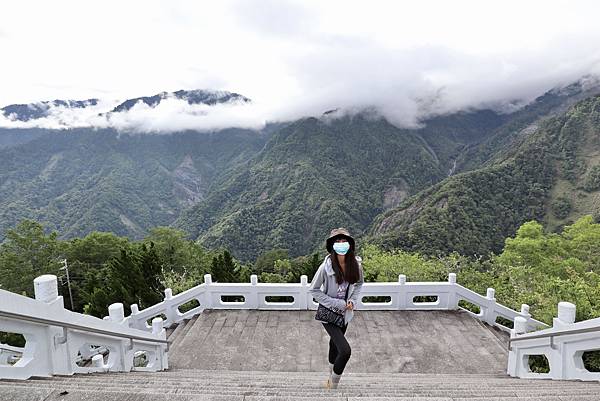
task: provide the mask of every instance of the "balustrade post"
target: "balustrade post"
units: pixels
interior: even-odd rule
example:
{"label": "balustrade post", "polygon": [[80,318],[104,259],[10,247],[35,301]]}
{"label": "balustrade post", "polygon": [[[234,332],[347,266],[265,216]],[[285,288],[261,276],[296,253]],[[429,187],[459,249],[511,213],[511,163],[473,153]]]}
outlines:
{"label": "balustrade post", "polygon": [[[35,344],[26,344],[23,357],[26,357],[31,351],[35,352],[36,363],[39,364],[40,369],[44,371],[49,375],[57,374],[66,375],[73,374],[72,363],[68,356],[69,347],[67,345],[68,339],[68,330],[63,331],[61,327],[48,326],[43,329],[44,335],[35,337]],[[63,297],[58,295],[58,289],[57,276],[48,274],[39,276],[34,279],[34,293],[35,299],[46,304],[58,315],[64,313],[64,304]],[[36,350],[45,350],[48,352],[36,352]]]}
{"label": "balustrade post", "polygon": [[212,283],[212,278],[211,274],[205,274],[204,277],[204,284],[206,288],[205,292],[200,296],[201,304],[203,304],[205,309],[211,309],[213,308],[211,287]]}
{"label": "balustrade post", "polygon": [[[549,355],[547,355],[550,366],[550,376],[554,379],[567,379],[567,372],[565,368],[568,364],[567,357],[564,353],[565,351],[562,344],[552,341],[552,345],[549,349]],[[559,302],[557,307],[558,311],[557,317],[553,319],[552,331],[557,331],[567,329],[575,322],[576,311],[576,307],[574,304],[567,302]]]}
{"label": "balustrade post", "polygon": [[245,296],[250,298],[246,300],[248,309],[258,309],[260,304],[259,299],[257,283],[258,285],[258,277],[255,273],[250,276],[250,281],[251,287],[248,294]]}
{"label": "balustrade post", "polygon": [[527,331],[531,330],[530,329],[531,314],[529,312],[530,307],[526,304],[522,304],[521,307],[519,314],[522,317],[526,319],[527,323]]}
{"label": "balustrade post", "polygon": [[109,320],[116,323],[121,324],[123,324],[124,318],[125,320],[124,313],[124,307],[122,303],[114,303],[110,305],[109,305],[108,309],[109,313]]}
{"label": "balustrade post", "polygon": [[299,308],[302,310],[309,310],[311,304],[312,298],[308,293],[309,284],[307,275],[301,275],[300,279],[301,291],[300,290]]}
{"label": "balustrade post", "polygon": [[450,283],[450,288],[448,292],[448,309],[451,310],[457,310],[458,308],[458,300],[456,292],[456,273],[449,273],[448,280],[449,285]]}
{"label": "balustrade post", "polygon": [[130,327],[131,327],[142,330],[148,330],[148,326],[145,321],[136,316],[140,313],[138,304],[131,304],[130,307],[131,313],[129,317],[129,321]]}
{"label": "balustrade post", "polygon": [[[155,361],[149,361],[149,364],[156,366],[158,363],[158,370],[167,369],[168,367],[168,359],[166,356],[167,352],[167,348],[166,344],[156,344],[156,352],[154,356]],[[160,317],[155,317],[152,321],[152,333],[161,339],[166,341],[166,331],[164,327],[164,320]],[[131,353],[131,359],[135,358],[135,353]],[[146,353],[147,357],[150,356]]]}
{"label": "balustrade post", "polygon": [[576,311],[576,307],[574,304],[567,302],[558,302],[558,314],[557,318],[553,318],[553,328],[563,329],[567,327],[575,322]]}
{"label": "balustrade post", "polygon": [[400,286],[399,288],[398,295],[398,309],[401,310],[405,310],[407,305],[407,294],[405,286],[406,282],[406,275],[402,274],[401,273],[398,277],[398,281]]}
{"label": "balustrade post", "polygon": [[514,322],[514,327],[511,331],[511,337],[512,337],[517,334],[522,334],[527,332],[528,330],[527,319],[523,317],[519,316],[516,316]]}
{"label": "balustrade post", "polygon": [[[112,303],[108,308],[109,316],[105,320],[122,325],[124,321],[124,307],[122,303]],[[125,340],[121,340],[120,344],[117,348],[117,351],[120,355],[118,359],[120,363],[116,364],[112,369],[114,371],[127,371],[131,370],[127,368],[128,364],[127,357],[128,351]]]}
{"label": "balustrade post", "polygon": [[[514,377],[522,377],[526,372],[526,370],[522,358],[518,358],[519,353],[515,347],[518,347],[518,342],[517,345],[513,344],[511,346],[512,350],[509,350],[507,370],[507,374]],[[525,317],[517,316],[514,320],[514,327],[510,331],[510,339],[515,338],[518,334],[522,334],[527,332],[528,326],[528,321]]]}
{"label": "balustrade post", "polygon": [[160,336],[166,333],[164,329],[163,320],[161,317],[154,317],[152,321],[152,334]]}
{"label": "balustrade post", "polygon": [[486,306],[484,307],[483,320],[490,325],[494,326],[495,322],[495,310],[496,302],[495,293],[495,289],[491,288],[487,288],[486,299]]}
{"label": "balustrade post", "polygon": [[35,299],[49,304],[53,302],[58,299],[58,290],[57,277],[54,275],[47,274],[45,275],[41,275],[34,279],[34,289]]}
{"label": "balustrade post", "polygon": [[173,300],[172,289],[167,287],[164,291],[165,294],[164,301],[167,328],[171,326],[175,323],[179,323],[181,317],[177,307],[174,303]]}

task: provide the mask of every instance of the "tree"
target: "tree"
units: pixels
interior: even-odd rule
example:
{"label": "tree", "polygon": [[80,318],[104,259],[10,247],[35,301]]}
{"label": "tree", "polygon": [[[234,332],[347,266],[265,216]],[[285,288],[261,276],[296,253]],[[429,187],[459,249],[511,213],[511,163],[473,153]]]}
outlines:
{"label": "tree", "polygon": [[276,249],[272,249],[263,253],[256,259],[255,266],[255,271],[259,274],[264,272],[275,273],[275,261],[280,260],[284,260],[289,258],[288,251],[285,249],[278,248]]}
{"label": "tree", "polygon": [[197,243],[186,239],[183,231],[168,227],[156,227],[150,230],[150,234],[143,240],[146,243],[152,242],[161,261],[162,267],[165,272],[171,271],[183,274],[186,273],[200,275],[209,272],[212,258],[209,252]]}
{"label": "tree", "polygon": [[239,277],[236,271],[236,264],[233,259],[230,253],[226,249],[223,252],[213,257],[211,265],[211,274],[214,281],[223,283],[228,282],[239,282]]}
{"label": "tree", "polygon": [[5,241],[0,246],[0,274],[2,278],[2,288],[17,293],[33,296],[33,280],[38,276],[44,274],[59,274],[61,254],[56,231],[46,235],[42,224],[32,220],[24,220],[14,229],[7,230]]}
{"label": "tree", "polygon": [[552,211],[557,218],[562,219],[566,218],[572,210],[572,205],[570,199],[564,196],[562,196],[555,199],[551,204]]}
{"label": "tree", "polygon": [[98,317],[106,315],[108,306],[113,303],[120,302],[129,308],[135,302],[142,310],[161,301],[164,287],[160,278],[160,261],[152,243],[148,245],[143,243],[121,248],[119,256],[112,259],[108,262],[105,272],[107,280],[100,280],[90,293],[89,302],[86,308],[87,312]]}
{"label": "tree", "polygon": [[109,260],[119,256],[121,248],[128,246],[129,240],[111,233],[101,232],[93,232],[82,238],[77,238],[61,243],[62,251],[68,263],[75,311],[83,312],[85,304],[89,302],[89,296],[98,285],[102,282],[102,278],[106,273],[106,266]]}

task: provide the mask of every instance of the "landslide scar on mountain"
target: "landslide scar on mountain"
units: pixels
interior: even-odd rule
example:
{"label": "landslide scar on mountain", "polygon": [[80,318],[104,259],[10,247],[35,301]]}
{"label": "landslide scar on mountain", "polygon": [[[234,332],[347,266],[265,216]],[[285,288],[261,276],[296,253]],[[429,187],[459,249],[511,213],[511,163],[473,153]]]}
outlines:
{"label": "landslide scar on mountain", "polygon": [[179,165],[172,173],[173,179],[173,194],[180,203],[187,207],[192,206],[201,201],[204,197],[202,189],[202,177],[195,167],[191,157],[188,153]]}
{"label": "landslide scar on mountain", "polygon": [[383,203],[384,210],[388,210],[397,207],[408,195],[408,185],[403,179],[398,186],[393,185],[384,192],[384,196]]}

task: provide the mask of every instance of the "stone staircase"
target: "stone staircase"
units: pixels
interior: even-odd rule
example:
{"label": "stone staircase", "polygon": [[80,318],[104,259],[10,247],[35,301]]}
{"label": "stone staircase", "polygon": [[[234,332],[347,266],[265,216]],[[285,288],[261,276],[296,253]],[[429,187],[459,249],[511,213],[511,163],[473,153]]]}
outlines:
{"label": "stone staircase", "polygon": [[324,389],[328,368],[326,359],[328,337],[320,324],[313,319],[314,311],[206,310],[201,314],[180,324],[168,333],[171,344],[169,354],[170,370],[161,372],[104,373],[31,379],[24,381],[0,380],[0,401],[78,401],[115,400],[119,401],[170,400],[202,401],[206,400],[239,401],[363,400],[367,401],[400,400],[423,401],[490,400],[591,401],[600,400],[600,385],[596,382],[530,380],[513,378],[506,375],[506,334],[460,311],[357,311],[346,334],[352,348],[352,355],[337,390]]}

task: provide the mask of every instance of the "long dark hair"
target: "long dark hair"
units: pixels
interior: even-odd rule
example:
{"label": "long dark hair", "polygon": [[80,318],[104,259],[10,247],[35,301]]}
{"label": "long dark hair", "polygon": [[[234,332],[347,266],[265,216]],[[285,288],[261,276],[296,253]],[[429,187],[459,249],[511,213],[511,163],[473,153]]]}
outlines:
{"label": "long dark hair", "polygon": [[358,281],[360,277],[359,266],[357,261],[355,257],[355,252],[353,242],[349,240],[350,248],[345,256],[346,263],[345,270],[345,276],[341,269],[339,265],[337,257],[334,249],[329,255],[336,278],[337,283],[340,284],[345,280],[350,284],[354,284]]}

